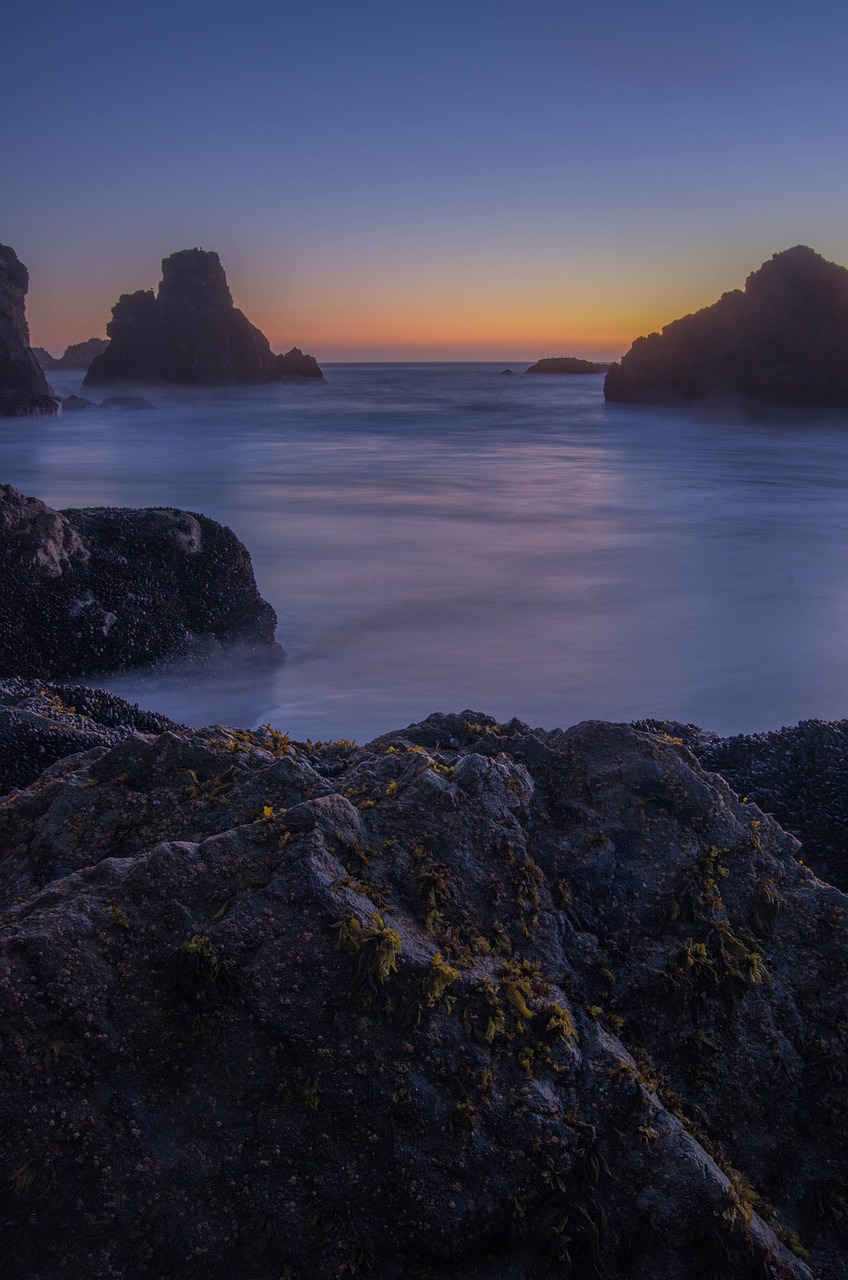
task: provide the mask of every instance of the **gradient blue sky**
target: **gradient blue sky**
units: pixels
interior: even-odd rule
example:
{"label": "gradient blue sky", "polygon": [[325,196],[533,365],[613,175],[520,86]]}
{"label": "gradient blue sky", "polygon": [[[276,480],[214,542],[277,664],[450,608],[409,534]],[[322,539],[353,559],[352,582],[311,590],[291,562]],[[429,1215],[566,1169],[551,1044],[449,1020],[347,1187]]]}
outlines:
{"label": "gradient blue sky", "polygon": [[197,244],[220,252],[237,305],[281,348],[296,342],[322,359],[530,358],[561,353],[616,357],[639,335],[716,298],[774,252],[803,241],[839,262],[848,263],[848,79],[845,74],[848,10],[821,3],[642,2],[504,4],[503,0],[278,3],[160,2],[32,3],[4,21],[2,241],[11,244],[30,269],[29,318],[34,342],[54,349],[103,331],[118,293],[157,284],[162,256]]}

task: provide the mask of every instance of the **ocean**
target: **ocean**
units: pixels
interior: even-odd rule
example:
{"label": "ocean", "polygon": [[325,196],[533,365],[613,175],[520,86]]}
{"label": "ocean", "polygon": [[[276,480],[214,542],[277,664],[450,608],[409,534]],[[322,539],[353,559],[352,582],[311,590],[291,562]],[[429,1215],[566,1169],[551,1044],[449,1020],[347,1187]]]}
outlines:
{"label": "ocean", "polygon": [[[299,738],[364,740],[438,711],[473,710],[553,728],[593,717],[623,721],[645,716],[689,721],[726,733],[774,728],[803,718],[848,716],[848,415],[794,417],[766,411],[754,418],[719,410],[605,406],[601,377],[528,376],[520,364],[334,364],[324,366],[327,383],[216,390],[144,390],[156,410],[103,410],[44,419],[0,420],[0,479],[53,505],[174,506],[203,513],[232,527],[251,552],[260,592],[276,608],[286,662],[269,668],[223,654],[211,670],[134,671],[88,681],[191,725],[269,723]],[[80,374],[51,374],[57,393],[79,392]]]}

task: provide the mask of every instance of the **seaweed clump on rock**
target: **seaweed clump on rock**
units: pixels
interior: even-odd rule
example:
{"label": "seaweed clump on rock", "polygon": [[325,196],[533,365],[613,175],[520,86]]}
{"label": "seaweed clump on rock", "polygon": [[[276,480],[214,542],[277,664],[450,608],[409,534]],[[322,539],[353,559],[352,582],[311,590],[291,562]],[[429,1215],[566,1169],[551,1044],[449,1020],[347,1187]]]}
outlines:
{"label": "seaweed clump on rock", "polygon": [[370,1273],[384,1280],[526,1280],[538,1276],[708,1280],[843,1277],[848,1185],[848,1041],[848,913],[845,898],[798,863],[798,843],[667,736],[594,721],[552,733],[470,712],[435,716],[369,743],[296,743],[275,729],[138,732],[53,765],[30,787],[0,802],[3,1089],[0,1161],[7,1263],[14,1274],[203,1278],[279,1276],[315,1280]]}
{"label": "seaweed clump on rock", "polygon": [[29,343],[29,331],[25,314],[25,299],[29,283],[28,271],[10,246],[0,245],[0,416],[28,416],[56,413],[58,406],[56,399],[52,397],[42,369]]}
{"label": "seaweed clump on rock", "polygon": [[775,255],[747,278],[745,289],[725,293],[715,304],[668,324],[660,333],[638,338],[620,363],[612,364],[603,387],[606,400],[651,403],[670,403],[705,400],[765,402],[788,407],[841,408],[848,406],[848,271],[800,245]]}
{"label": "seaweed clump on rock", "polygon": [[110,340],[104,351],[93,359],[82,385],[89,386],[125,383],[153,383],[207,385],[272,382],[291,377],[321,381],[323,376],[316,361],[295,348],[282,357],[274,354],[266,337],[234,305],[218,254],[196,248],[177,252],[162,260],[162,279],[157,293],[142,290],[119,298],[106,329]]}
{"label": "seaweed clump on rock", "polygon": [[280,655],[274,640],[276,614],[258,593],[248,552],[232,531],[202,515],[165,508],[132,509],[94,508],[57,511],[5,484],[0,487],[0,675],[59,676],[124,669],[179,654],[194,637],[207,637],[223,642],[255,645],[259,654]]}

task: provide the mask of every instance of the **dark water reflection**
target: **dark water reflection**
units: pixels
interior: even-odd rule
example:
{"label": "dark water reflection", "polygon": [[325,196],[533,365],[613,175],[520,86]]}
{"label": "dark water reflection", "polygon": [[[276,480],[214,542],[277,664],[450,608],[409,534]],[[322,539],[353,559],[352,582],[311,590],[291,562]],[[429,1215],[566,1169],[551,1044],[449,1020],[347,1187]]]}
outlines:
{"label": "dark water reflection", "polygon": [[54,505],[174,505],[203,512],[233,527],[252,553],[260,589],[277,609],[288,662],[270,673],[228,665],[210,677],[127,674],[101,683],[128,698],[192,723],[269,721],[300,736],[365,738],[437,710],[473,708],[551,726],[594,716],[623,720],[646,714],[691,720],[725,731],[772,727],[806,717],[848,715],[848,652],[844,643],[848,600],[848,419],[790,420],[604,407],[600,379],[501,378],[492,365],[329,366],[328,384],[225,392],[148,393],[161,407],[155,412],[109,412],[0,426],[4,479]]}

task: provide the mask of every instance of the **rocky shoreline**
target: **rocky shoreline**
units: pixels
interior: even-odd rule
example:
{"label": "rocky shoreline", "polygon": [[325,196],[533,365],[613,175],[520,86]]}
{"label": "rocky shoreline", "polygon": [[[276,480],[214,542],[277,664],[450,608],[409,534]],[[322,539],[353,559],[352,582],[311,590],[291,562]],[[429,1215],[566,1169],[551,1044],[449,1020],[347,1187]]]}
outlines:
{"label": "rocky shoreline", "polygon": [[[816,878],[799,843],[692,754],[720,753],[722,741],[687,726],[589,723],[551,732],[470,712],[435,716],[367,744],[294,742],[275,729],[185,728],[83,688],[12,680],[0,683],[3,762],[28,735],[57,736],[66,755],[0,803],[2,839],[2,1211],[12,1274],[31,1277],[353,1277],[526,1280],[541,1275],[652,1278],[844,1277],[845,1248],[848,904],[838,889]],[[845,726],[820,726],[834,759]]]}

